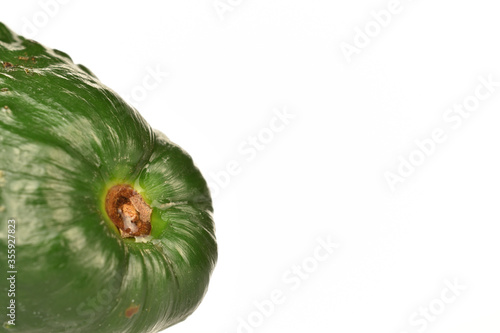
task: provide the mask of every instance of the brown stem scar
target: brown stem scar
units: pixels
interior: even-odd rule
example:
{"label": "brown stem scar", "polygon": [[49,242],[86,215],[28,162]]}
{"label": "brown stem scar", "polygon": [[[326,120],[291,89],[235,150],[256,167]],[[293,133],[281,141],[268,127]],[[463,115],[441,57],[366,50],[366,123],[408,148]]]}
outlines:
{"label": "brown stem scar", "polygon": [[113,223],[118,229],[122,237],[123,238],[147,236],[151,234],[151,217],[152,209],[144,200],[141,194],[137,193],[130,185],[115,185],[109,189],[105,201],[106,212]]}

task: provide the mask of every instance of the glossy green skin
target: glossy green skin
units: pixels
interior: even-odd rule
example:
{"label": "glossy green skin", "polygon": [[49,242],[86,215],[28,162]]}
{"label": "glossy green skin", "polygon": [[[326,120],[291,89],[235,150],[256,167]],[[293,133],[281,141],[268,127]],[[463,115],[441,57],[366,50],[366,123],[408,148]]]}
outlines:
{"label": "glossy green skin", "polygon": [[[212,216],[212,205],[206,182],[187,153],[159,132],[153,130],[138,113],[84,67],[75,65],[67,55],[16,35],[0,23],[0,108],[0,268],[1,332],[107,332],[157,332],[183,320],[193,312],[204,296],[217,258],[217,249]],[[108,188],[119,183],[131,184],[153,208],[151,239],[137,242],[135,238],[122,239],[107,216],[103,204]],[[4,325],[7,302],[7,219],[16,219],[16,326]],[[129,318],[126,310],[137,306],[138,311]]]}

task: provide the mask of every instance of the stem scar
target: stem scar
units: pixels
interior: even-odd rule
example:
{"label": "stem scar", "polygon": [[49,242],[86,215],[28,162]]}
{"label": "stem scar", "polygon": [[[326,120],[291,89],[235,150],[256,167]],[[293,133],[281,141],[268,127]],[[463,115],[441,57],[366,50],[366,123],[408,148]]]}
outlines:
{"label": "stem scar", "polygon": [[105,200],[105,205],[106,211],[110,219],[120,232],[122,238],[148,236],[151,232],[151,217],[152,209],[144,200],[142,196],[138,193],[129,185],[124,185],[120,184],[114,186],[109,189]]}

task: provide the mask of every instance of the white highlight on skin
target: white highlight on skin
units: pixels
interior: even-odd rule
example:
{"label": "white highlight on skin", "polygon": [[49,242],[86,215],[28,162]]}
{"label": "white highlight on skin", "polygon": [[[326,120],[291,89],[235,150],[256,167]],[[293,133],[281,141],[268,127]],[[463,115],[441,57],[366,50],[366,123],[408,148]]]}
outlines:
{"label": "white highlight on skin", "polygon": [[138,243],[148,243],[152,238],[152,236],[150,235],[146,236],[135,236],[135,241]]}

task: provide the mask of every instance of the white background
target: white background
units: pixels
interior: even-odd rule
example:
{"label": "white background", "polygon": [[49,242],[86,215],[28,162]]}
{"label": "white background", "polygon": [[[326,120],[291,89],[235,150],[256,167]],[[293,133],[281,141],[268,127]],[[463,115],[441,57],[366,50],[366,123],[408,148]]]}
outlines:
{"label": "white background", "polygon": [[[490,0],[460,1],[401,0],[359,1],[238,0],[170,1],[80,1],[32,0],[1,3],[0,20],[16,31],[69,54],[75,62],[85,64],[107,85],[133,102],[148,121],[189,152],[212,185],[220,256],[207,296],[192,317],[166,331],[173,333],[194,332],[216,333],[285,332],[442,332],[500,332],[499,208],[500,78],[500,23],[497,4]],[[329,241],[339,246],[330,252],[317,247]],[[457,283],[467,289],[451,292],[447,284]],[[468,108],[461,117],[452,108],[465,104]],[[386,178],[389,172],[398,176],[392,188]],[[441,142],[429,143],[435,131],[441,134]],[[288,114],[286,121],[278,121],[276,113]],[[282,294],[278,301],[271,295]],[[486,87],[481,80],[493,83]]]}

